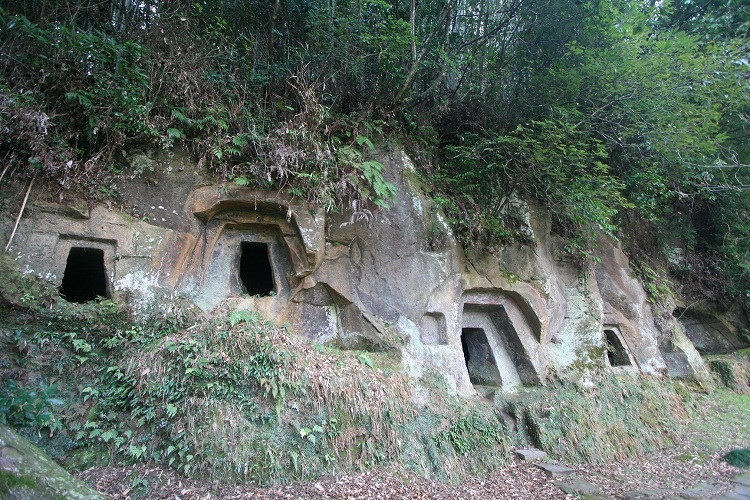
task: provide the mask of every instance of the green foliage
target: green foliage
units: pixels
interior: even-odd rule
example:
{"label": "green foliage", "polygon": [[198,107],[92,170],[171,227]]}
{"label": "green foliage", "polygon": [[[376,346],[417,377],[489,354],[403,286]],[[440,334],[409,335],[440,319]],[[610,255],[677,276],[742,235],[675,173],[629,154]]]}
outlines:
{"label": "green foliage", "polygon": [[510,226],[507,222],[512,216],[509,211],[513,196],[532,196],[544,202],[550,207],[571,240],[571,248],[585,251],[599,230],[612,235],[616,229],[614,218],[618,211],[629,205],[621,193],[622,183],[612,176],[606,163],[607,155],[601,142],[571,123],[559,121],[534,121],[527,128],[519,126],[512,134],[486,138],[470,135],[461,137],[460,145],[447,148],[449,156],[448,169],[443,171],[438,178],[460,203],[472,207],[464,213],[448,209],[452,218],[459,220],[463,214],[468,225],[477,220],[475,228],[467,227],[475,240],[483,237],[488,244],[497,243],[513,235],[504,228]]}
{"label": "green foliage", "polygon": [[[278,410],[286,395],[296,393],[299,385],[283,377],[282,367],[291,363],[287,353],[277,350],[266,338],[270,324],[258,322],[253,315],[234,315],[241,318],[232,334],[216,324],[205,324],[194,336],[177,334],[180,325],[139,325],[128,327],[118,322],[95,343],[78,338],[75,332],[60,335],[47,333],[36,337],[39,344],[68,350],[66,355],[81,362],[81,353],[95,366],[88,370],[88,384],[80,388],[79,402],[91,408],[83,420],[66,421],[68,429],[75,434],[75,441],[81,446],[95,446],[101,443],[130,461],[156,460],[176,468],[186,474],[192,474],[196,467],[202,474],[214,467],[219,471],[227,451],[204,449],[201,440],[207,426],[216,426],[213,411],[218,405],[237,417],[252,422],[270,422],[277,418],[265,401]],[[253,330],[239,326],[247,321],[253,321]]]}
{"label": "green foliage", "polygon": [[129,487],[130,491],[134,498],[139,499],[144,498],[148,498],[151,488],[148,479],[141,477],[138,473],[134,473],[128,478],[132,480],[131,481]]}
{"label": "green foliage", "polygon": [[496,414],[489,416],[474,412],[462,417],[452,420],[448,428],[437,433],[433,438],[437,446],[446,443],[450,444],[458,455],[465,455],[475,452],[479,449],[507,444],[507,429],[502,417]]}
{"label": "green foliage", "polygon": [[[377,160],[365,160],[364,153],[360,150],[350,146],[344,146],[338,149],[337,154],[341,164],[349,166],[355,171],[350,178],[354,186],[358,188],[366,199],[372,199],[377,206],[388,208],[388,202],[394,198],[396,193],[395,186],[386,180],[383,173],[384,165]],[[356,139],[356,144],[360,147],[366,145],[370,151],[374,151],[375,147],[367,137],[359,135]]]}
{"label": "green foliage", "polygon": [[58,425],[52,412],[52,407],[61,405],[62,401],[57,398],[59,391],[55,383],[47,385],[41,382],[37,387],[24,387],[14,380],[7,380],[0,390],[0,423],[21,427],[33,426],[42,428],[47,427],[52,428]]}
{"label": "green foliage", "polygon": [[[48,427],[64,445],[63,454],[81,455],[75,450],[100,450],[93,458],[100,464],[102,454],[121,463],[155,462],[177,469],[185,475],[265,483],[313,477],[340,467],[369,467],[398,456],[400,426],[407,417],[406,385],[401,376],[386,377],[376,368],[375,355],[320,351],[259,316],[258,312],[242,310],[227,311],[225,320],[196,320],[173,310],[168,318],[158,315],[134,323],[111,301],[86,304],[61,303],[26,316],[25,325],[16,328],[13,344],[5,342],[0,361],[3,370],[12,369],[15,377],[31,380],[55,376],[56,384],[38,389],[12,382],[4,386],[0,403],[7,422],[36,432]],[[68,404],[56,407],[54,419],[50,407],[58,393]],[[43,435],[42,444],[54,445],[50,436]],[[24,353],[18,357],[14,344],[23,345]],[[91,456],[79,458],[90,465]]]}
{"label": "green foliage", "polygon": [[333,418],[328,421],[324,420],[319,424],[312,426],[312,428],[304,427],[299,428],[299,436],[315,445],[319,439],[334,439],[340,434],[340,430],[338,427],[338,423],[337,419]]}
{"label": "green foliage", "polygon": [[246,310],[242,310],[238,309],[232,311],[229,316],[230,327],[231,326],[233,327],[239,323],[243,323],[256,324],[260,320],[260,316],[257,312],[253,312]]}
{"label": "green foliage", "polygon": [[[725,299],[733,299],[744,305],[745,311],[750,311],[750,243],[750,191],[740,192],[731,191],[723,194],[713,203],[704,207],[696,221],[703,229],[702,234],[696,235],[696,253],[703,258],[694,264],[699,272],[693,272],[685,282],[697,285],[704,295],[713,295]],[[704,293],[707,288],[710,294]]]}
{"label": "green foliage", "polygon": [[750,449],[736,449],[726,454],[722,457],[726,462],[735,467],[744,468],[750,468]]}
{"label": "green foliage", "polygon": [[3,60],[0,64],[0,114],[5,132],[0,140],[0,154],[29,177],[36,171],[64,186],[87,189],[95,196],[116,196],[110,167],[124,175],[141,175],[118,151],[126,148],[186,147],[202,167],[235,185],[282,190],[327,210],[351,211],[353,220],[371,218],[372,211],[393,201],[394,189],[373,145],[391,134],[407,144],[424,167],[428,186],[465,244],[501,245],[513,241],[530,243],[522,203],[528,196],[544,202],[558,219],[555,229],[569,239],[568,250],[585,256],[597,230],[616,235],[623,227],[630,245],[652,252],[644,232],[671,234],[687,243],[698,295],[748,300],[750,150],[747,125],[750,99],[746,76],[748,9],[737,2],[654,2],[531,0],[445,2],[429,0],[415,4],[386,0],[343,1],[334,3],[207,0],[199,3],[157,1],[145,4],[107,0],[79,6],[74,15],[51,0],[9,3],[0,15]]}
{"label": "green foliage", "polygon": [[723,387],[740,394],[746,394],[750,393],[750,365],[746,354],[742,350],[728,355],[715,355],[706,358],[707,366],[711,372],[718,386]]}
{"label": "green foliage", "polygon": [[721,384],[731,389],[736,386],[736,381],[733,366],[728,360],[720,359],[713,359],[709,361],[708,366],[711,371]]}
{"label": "green foliage", "polygon": [[[368,157],[375,147],[365,134],[379,133],[374,121],[335,112],[322,99],[324,86],[309,80],[303,68],[295,75],[285,62],[284,78],[292,95],[288,102],[259,103],[255,77],[246,73],[253,61],[237,58],[238,52],[228,51],[230,61],[215,56],[214,45],[241,43],[246,57],[248,37],[229,42],[228,21],[215,14],[204,32],[186,32],[192,39],[170,31],[184,32],[185,25],[162,24],[153,26],[167,47],[148,36],[126,38],[106,23],[92,29],[57,20],[33,22],[28,16],[0,13],[0,34],[6,54],[14,54],[0,65],[0,117],[7,127],[0,148],[9,154],[10,161],[31,175],[35,170],[68,188],[89,188],[94,196],[117,196],[109,179],[113,171],[133,177],[143,174],[138,168],[128,168],[127,159],[119,153],[125,147],[143,148],[185,146],[195,154],[198,164],[235,183],[289,191],[329,210],[352,208],[357,216],[368,216],[374,207],[386,207],[394,194],[394,186],[384,179],[382,164]],[[386,3],[371,1],[364,7],[375,16],[388,16]],[[174,16],[184,21],[204,21],[202,9]],[[386,44],[388,37],[360,34],[366,44]],[[176,58],[170,43],[185,44],[176,50],[190,55],[192,62]],[[367,25],[378,31],[379,23]],[[9,63],[12,58],[23,63]]]}
{"label": "green foliage", "polygon": [[78,182],[87,161],[111,162],[116,151],[126,141],[142,141],[156,136],[158,132],[150,117],[150,104],[144,99],[149,81],[144,47],[133,41],[120,42],[103,32],[83,30],[71,25],[59,24],[43,27],[22,16],[0,17],[6,50],[12,51],[18,59],[13,63],[0,65],[0,98],[3,102],[2,119],[9,127],[0,148],[11,151],[13,160],[22,164],[27,162],[49,176],[64,177],[66,182]]}
{"label": "green foliage", "polygon": [[371,359],[367,354],[368,353],[360,353],[356,356],[361,364],[370,368],[374,369],[374,365],[372,360]]}
{"label": "green foliage", "polygon": [[672,290],[674,284],[665,278],[666,273],[658,271],[645,262],[639,263],[631,260],[631,267],[634,272],[640,279],[643,284],[648,295],[648,300],[653,304],[668,304],[670,298],[674,298],[674,293]]}
{"label": "green foliage", "polygon": [[[743,89],[737,86],[731,53],[736,49],[730,46],[705,45],[689,35],[679,32],[660,33],[656,38],[652,32],[645,31],[619,40],[605,48],[598,46],[589,49],[574,44],[569,48],[581,62],[575,67],[555,70],[550,78],[562,80],[564,86],[574,94],[564,98],[576,100],[577,106],[573,110],[581,119],[590,114],[589,126],[601,140],[626,184],[628,198],[646,219],[656,219],[672,213],[677,197],[691,197],[709,193],[717,182],[723,184],[715,175],[720,173],[712,167],[729,161],[732,153],[727,150],[727,136],[721,129],[721,121],[736,114],[743,107]],[[628,30],[644,21],[641,12],[625,11],[628,24],[618,30]],[[548,96],[556,104],[561,96]]]}

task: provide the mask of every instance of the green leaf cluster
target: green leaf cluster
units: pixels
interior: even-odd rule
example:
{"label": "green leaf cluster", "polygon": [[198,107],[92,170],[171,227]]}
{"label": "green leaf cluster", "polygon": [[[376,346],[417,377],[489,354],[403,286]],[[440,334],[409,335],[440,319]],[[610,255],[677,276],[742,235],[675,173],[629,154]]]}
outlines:
{"label": "green leaf cluster", "polygon": [[7,380],[0,390],[0,423],[21,427],[33,426],[38,427],[57,427],[52,410],[54,406],[58,406],[63,403],[58,397],[59,392],[55,383],[47,385],[41,381],[36,388],[21,385],[15,380]]}

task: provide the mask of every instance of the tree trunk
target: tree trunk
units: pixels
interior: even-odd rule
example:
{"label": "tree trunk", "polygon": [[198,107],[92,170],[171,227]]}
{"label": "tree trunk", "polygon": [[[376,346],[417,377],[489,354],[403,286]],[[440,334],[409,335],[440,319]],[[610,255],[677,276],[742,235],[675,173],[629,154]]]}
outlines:
{"label": "tree trunk", "polygon": [[415,25],[416,21],[416,0],[411,0],[410,7],[410,22],[411,40],[412,62],[416,61],[417,57],[416,42],[416,29]]}
{"label": "tree trunk", "polygon": [[280,9],[280,0],[273,0],[272,10],[269,22],[268,44],[267,51],[267,63],[269,67],[270,67],[274,60],[275,30],[275,26],[279,15]]}

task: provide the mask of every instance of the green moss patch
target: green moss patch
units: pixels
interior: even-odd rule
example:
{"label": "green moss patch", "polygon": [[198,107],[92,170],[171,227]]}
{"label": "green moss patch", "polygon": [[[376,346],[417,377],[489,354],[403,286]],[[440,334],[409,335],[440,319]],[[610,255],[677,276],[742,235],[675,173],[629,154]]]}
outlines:
{"label": "green moss patch", "polygon": [[15,474],[9,471],[0,470],[0,493],[6,495],[10,495],[12,490],[21,489],[25,489],[32,490],[36,488],[39,482],[33,476],[20,474]]}
{"label": "green moss patch", "polygon": [[10,451],[5,458],[10,461],[15,470],[23,470],[22,474],[5,470],[0,472],[0,496],[14,498],[36,498],[97,499],[102,497],[80,480],[72,476],[53,461],[39,449],[21,437],[8,427],[0,424],[0,447]]}

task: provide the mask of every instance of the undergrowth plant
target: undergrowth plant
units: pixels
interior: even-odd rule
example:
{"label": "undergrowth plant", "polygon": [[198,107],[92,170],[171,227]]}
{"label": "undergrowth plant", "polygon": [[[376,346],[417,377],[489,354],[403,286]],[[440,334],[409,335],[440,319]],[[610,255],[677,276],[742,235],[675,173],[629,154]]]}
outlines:
{"label": "undergrowth plant", "polygon": [[451,420],[449,427],[437,433],[434,437],[435,444],[439,446],[444,443],[450,444],[458,455],[466,456],[473,451],[484,446],[506,445],[507,437],[507,429],[504,421],[497,414],[488,416],[477,412],[473,412],[467,415]]}
{"label": "undergrowth plant", "polygon": [[670,444],[677,437],[679,418],[687,416],[683,401],[669,383],[664,383],[649,377],[617,377],[600,373],[593,387],[585,388],[567,384],[539,395],[538,399],[522,405],[516,409],[531,440],[537,447],[551,453],[557,458],[570,461],[599,462],[630,457],[654,450]]}
{"label": "undergrowth plant", "polygon": [[550,208],[559,230],[569,241],[567,249],[570,253],[588,255],[599,231],[612,235],[617,231],[615,216],[630,205],[622,194],[623,184],[612,173],[605,147],[590,131],[582,130],[563,120],[534,121],[507,134],[487,137],[471,133],[460,136],[457,145],[446,146],[444,167],[434,176],[437,188],[450,196],[444,208],[457,228],[464,243],[495,246],[515,240],[528,243],[521,218],[513,201],[527,196],[541,201]]}
{"label": "undergrowth plant", "polygon": [[[80,304],[59,301],[46,308],[28,300],[26,322],[9,325],[15,336],[5,339],[0,364],[0,374],[4,379],[13,374],[21,383],[7,382],[0,398],[7,422],[28,429],[28,435],[61,457],[69,457],[81,467],[111,461],[119,463],[155,462],[174,468],[188,476],[266,484],[319,476],[333,470],[368,467],[398,458],[403,437],[401,427],[412,418],[409,383],[402,374],[386,374],[377,368],[379,355],[319,349],[249,310],[225,311],[214,319],[173,311],[168,315],[132,318],[112,300]],[[5,291],[3,298],[28,288],[21,286]],[[40,382],[47,384],[39,391],[32,388]],[[88,450],[100,450],[87,460]],[[29,278],[19,278],[18,283],[32,282]],[[49,407],[54,402],[54,419]]]}
{"label": "undergrowth plant", "polygon": [[742,449],[737,449],[733,450],[726,454],[722,457],[726,462],[735,467],[741,468],[745,469],[750,468],[750,449],[744,448]]}
{"label": "undergrowth plant", "polygon": [[54,417],[54,407],[63,403],[56,397],[59,391],[54,383],[47,385],[42,382],[36,387],[24,387],[14,380],[8,380],[0,388],[0,423],[21,427],[33,426],[42,428],[47,427],[51,429],[57,428],[59,424]]}

